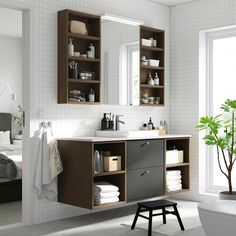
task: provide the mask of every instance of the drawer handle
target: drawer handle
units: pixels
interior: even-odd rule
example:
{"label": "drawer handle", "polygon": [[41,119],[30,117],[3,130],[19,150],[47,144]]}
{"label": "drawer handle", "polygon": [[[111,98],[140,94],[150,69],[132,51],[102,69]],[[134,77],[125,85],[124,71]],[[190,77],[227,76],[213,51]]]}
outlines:
{"label": "drawer handle", "polygon": [[145,147],[145,146],[150,144],[150,142],[148,141],[146,142],[142,144],[141,143],[141,147]]}
{"label": "drawer handle", "polygon": [[146,170],[148,171],[146,171],[142,173],[141,172],[141,176],[143,176],[150,173],[150,171]]}

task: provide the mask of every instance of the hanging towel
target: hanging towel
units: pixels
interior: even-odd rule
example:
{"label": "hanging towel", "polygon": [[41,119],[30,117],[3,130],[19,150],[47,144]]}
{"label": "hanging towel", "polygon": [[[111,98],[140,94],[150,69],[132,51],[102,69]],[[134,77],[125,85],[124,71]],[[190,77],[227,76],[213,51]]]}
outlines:
{"label": "hanging towel", "polygon": [[52,180],[57,176],[63,171],[63,168],[60,155],[58,150],[57,145],[55,142],[52,132],[51,128],[49,126],[48,130],[49,128],[50,133],[47,135],[49,148],[49,154],[50,164],[51,178]]}
{"label": "hanging towel", "polygon": [[[45,198],[51,200],[55,199],[57,195],[57,180],[56,176],[62,171],[62,166],[59,154],[55,146],[55,142],[51,131],[49,127],[43,127],[36,131],[34,137],[35,139],[36,157],[35,180],[34,183],[39,198]],[[56,164],[55,159],[58,163]]]}

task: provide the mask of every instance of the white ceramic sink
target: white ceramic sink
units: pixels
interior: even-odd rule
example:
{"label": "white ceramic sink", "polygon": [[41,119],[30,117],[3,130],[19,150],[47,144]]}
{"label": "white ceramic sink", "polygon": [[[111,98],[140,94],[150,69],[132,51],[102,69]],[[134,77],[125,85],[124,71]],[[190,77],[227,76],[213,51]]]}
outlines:
{"label": "white ceramic sink", "polygon": [[96,136],[99,137],[122,138],[141,138],[150,137],[154,137],[158,136],[158,131],[154,130],[137,130],[135,131],[96,131]]}

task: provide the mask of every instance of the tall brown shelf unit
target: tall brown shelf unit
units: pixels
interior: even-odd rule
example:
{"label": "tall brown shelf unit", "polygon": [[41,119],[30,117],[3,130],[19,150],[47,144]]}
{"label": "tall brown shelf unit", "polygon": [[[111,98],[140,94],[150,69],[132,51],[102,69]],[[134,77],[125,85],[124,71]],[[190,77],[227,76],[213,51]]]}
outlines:
{"label": "tall brown shelf unit", "polygon": [[[162,30],[154,28],[152,28],[144,26],[140,26],[140,60],[142,56],[145,56],[147,60],[148,59],[153,59],[160,60],[160,62],[159,67],[147,65],[142,65],[140,62],[140,105],[145,106],[164,106],[165,100],[165,87],[164,89],[165,83],[165,78],[164,80],[165,73],[165,69],[164,65],[165,61],[165,32]],[[144,90],[148,90],[149,96],[152,97],[160,97],[160,102],[159,104],[153,103],[155,104],[148,104],[143,103],[142,99],[142,95],[144,91]],[[147,82],[147,77],[150,72],[153,76],[156,71],[160,79],[159,85],[148,85]],[[156,47],[150,46],[143,46],[142,43],[142,39],[148,39],[150,38],[154,38],[152,39],[157,40],[157,45]]]}
{"label": "tall brown shelf unit", "polygon": [[[100,40],[101,30],[100,16],[92,15],[66,9],[58,12],[58,103],[85,104],[100,104],[100,53],[101,44]],[[95,80],[86,80],[70,78],[69,75],[69,63],[73,61],[77,62],[79,71],[86,71],[95,72]],[[70,101],[69,98],[69,91],[74,90],[79,90],[84,94],[88,95],[90,89],[93,89],[95,92],[95,102],[89,102],[87,98],[86,101],[82,102]],[[95,58],[86,58],[74,56],[69,56],[68,47],[69,39],[73,39],[74,51],[82,53],[86,53],[89,45],[91,42],[95,47],[96,52],[95,54]],[[85,23],[87,28],[88,34],[84,35],[83,34],[71,33],[69,30],[69,24],[71,20],[75,20],[80,21]]]}

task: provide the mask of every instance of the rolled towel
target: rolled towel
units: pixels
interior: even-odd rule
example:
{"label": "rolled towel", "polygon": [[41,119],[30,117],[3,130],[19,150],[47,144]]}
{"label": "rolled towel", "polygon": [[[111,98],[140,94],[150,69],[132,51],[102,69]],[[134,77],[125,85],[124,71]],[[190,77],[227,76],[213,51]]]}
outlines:
{"label": "rolled towel", "polygon": [[166,173],[168,176],[172,176],[175,175],[173,176],[177,175],[181,175],[181,171],[179,170],[169,170],[171,171],[167,171]]}
{"label": "rolled towel", "polygon": [[181,180],[182,176],[180,175],[172,175],[174,176],[169,175],[171,176],[167,175],[166,178],[167,181],[171,180],[169,181]]}
{"label": "rolled towel", "polygon": [[119,202],[119,198],[118,197],[115,197],[111,198],[106,198],[98,199],[94,199],[94,204],[97,205],[105,204]]}
{"label": "rolled towel", "polygon": [[107,182],[95,182],[94,187],[94,193],[99,193],[103,192],[101,193],[114,192],[119,191],[119,188],[116,186]]}
{"label": "rolled towel", "polygon": [[174,185],[181,184],[182,183],[181,179],[177,180],[169,180],[165,181],[167,182],[167,185]]}
{"label": "rolled towel", "polygon": [[108,192],[102,193],[104,192],[98,193],[94,193],[94,198],[107,198],[118,197],[120,194],[121,193],[117,191],[115,192]]}
{"label": "rolled towel", "polygon": [[182,184],[177,184],[179,185],[167,185],[167,190],[168,192],[182,190]]}

